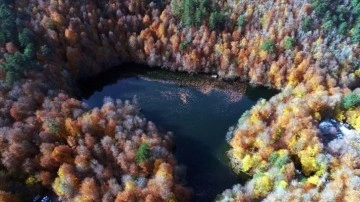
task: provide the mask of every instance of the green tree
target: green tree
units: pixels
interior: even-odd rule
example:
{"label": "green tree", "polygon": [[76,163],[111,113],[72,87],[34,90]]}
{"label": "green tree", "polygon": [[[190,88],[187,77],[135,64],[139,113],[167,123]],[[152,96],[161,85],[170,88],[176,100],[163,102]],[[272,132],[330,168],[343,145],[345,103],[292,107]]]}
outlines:
{"label": "green tree", "polygon": [[5,56],[6,60],[5,70],[8,71],[13,71],[17,73],[22,72],[26,63],[26,61],[25,57],[18,51],[13,54],[9,54]]}
{"label": "green tree", "polygon": [[209,19],[209,28],[212,29],[222,29],[224,27],[225,21],[225,14],[220,12],[215,11],[211,13]]}
{"label": "green tree", "polygon": [[330,20],[326,21],[325,23],[323,23],[322,27],[325,31],[329,31],[333,28],[334,24],[332,20]]}
{"label": "green tree", "polygon": [[360,21],[351,31],[352,42],[355,43],[360,43]]}
{"label": "green tree", "polygon": [[44,45],[40,47],[40,53],[45,57],[50,57],[52,53],[51,50],[47,45]]}
{"label": "green tree", "polygon": [[344,98],[342,100],[342,107],[345,109],[349,109],[353,107],[355,107],[359,105],[360,105],[360,94],[353,92],[351,93],[350,93],[344,96]]}
{"label": "green tree", "polygon": [[207,12],[207,6],[206,8],[207,2],[207,0],[201,0],[198,2],[198,6],[196,7],[195,16],[195,24],[196,26],[200,26],[201,25],[204,18]]}
{"label": "green tree", "polygon": [[286,36],[284,40],[284,44],[283,44],[285,49],[288,50],[292,48],[294,46],[295,42],[295,41],[292,37]]}
{"label": "green tree", "polygon": [[16,76],[15,72],[11,70],[10,71],[6,71],[6,76],[5,81],[8,85],[12,85],[15,81],[17,79]]}
{"label": "green tree", "polygon": [[40,66],[35,57],[36,53],[36,47],[37,47],[34,33],[29,29],[23,26],[26,25],[22,22],[23,16],[17,18],[10,6],[12,1],[8,0],[0,0],[0,43],[4,43],[11,42],[19,46],[20,46],[20,50],[12,54],[6,54],[5,57],[6,62],[0,65],[0,67],[5,70],[6,74],[6,81],[10,86],[16,80],[24,76],[24,72],[31,69],[34,70],[39,68]]}
{"label": "green tree", "polygon": [[59,131],[59,126],[56,122],[55,120],[51,119],[46,119],[45,122],[46,126],[49,128],[50,132],[55,134],[56,133]]}
{"label": "green tree", "polygon": [[181,42],[179,46],[179,50],[182,52],[190,45],[191,41],[187,39],[185,39],[185,40]]}
{"label": "green tree", "polygon": [[150,156],[150,148],[148,144],[144,142],[143,143],[142,142],[137,150],[136,155],[136,162],[139,163],[139,164],[144,162],[147,161]]}
{"label": "green tree", "polygon": [[302,23],[301,25],[303,30],[306,31],[306,32],[311,30],[313,22],[311,18],[309,17],[305,17],[304,19],[303,17]]}
{"label": "green tree", "polygon": [[183,0],[182,3],[181,7],[182,13],[182,21],[185,26],[192,26],[194,22],[193,20],[194,14],[194,9],[196,5],[195,4],[195,0]]}
{"label": "green tree", "polygon": [[34,36],[31,30],[27,29],[29,28],[26,28],[22,29],[20,33],[18,35],[18,40],[21,46],[25,47],[34,40]]}
{"label": "green tree", "polygon": [[0,43],[4,43],[9,41],[13,39],[16,34],[16,28],[15,17],[14,17],[11,9],[10,9],[8,4],[3,1],[1,2],[0,3]]}
{"label": "green tree", "polygon": [[174,15],[178,17],[181,17],[183,11],[182,8],[182,1],[181,3],[177,0],[172,0],[171,3],[171,10]]}
{"label": "green tree", "polygon": [[353,8],[353,13],[359,16],[360,16],[360,0],[351,0],[351,5]]}
{"label": "green tree", "polygon": [[[360,25],[360,0],[352,0],[348,1],[336,0],[331,1],[327,0],[312,0],[311,2],[314,9],[315,13],[318,17],[318,18],[322,23],[322,27],[324,31],[333,30],[335,27],[339,34],[346,35],[350,34],[352,42],[356,44],[360,42],[360,33],[359,29]],[[304,18],[302,26],[304,31],[309,31],[312,26],[308,18]]]}
{"label": "green tree", "polygon": [[218,11],[217,5],[214,1],[206,0],[172,0],[171,5],[173,14],[181,19],[182,24],[186,27],[192,26],[196,26],[198,27],[202,25],[204,21],[208,21],[210,29],[220,28],[218,29],[223,28],[225,20],[225,16],[223,12]]}
{"label": "green tree", "polygon": [[23,54],[26,60],[30,60],[34,59],[36,51],[33,43],[28,43],[30,44],[27,44],[24,50],[24,54]]}
{"label": "green tree", "polygon": [[238,27],[242,27],[246,25],[246,16],[247,15],[243,14],[239,16],[237,20],[237,23]]}
{"label": "green tree", "polygon": [[275,48],[275,44],[272,40],[268,39],[264,41],[260,47],[260,49],[266,51],[267,53],[271,53],[275,52],[276,46]]}
{"label": "green tree", "polygon": [[329,4],[327,0],[313,0],[312,3],[312,5],[316,13],[322,15],[327,11],[328,5]]}
{"label": "green tree", "polygon": [[271,154],[269,158],[270,163],[275,166],[279,168],[281,168],[285,165],[290,162],[290,159],[289,154],[286,153],[281,155],[280,156],[279,152],[275,152],[271,153]]}
{"label": "green tree", "polygon": [[18,51],[13,54],[11,54],[5,55],[6,63],[0,67],[3,68],[5,70],[6,74],[6,80],[7,84],[12,85],[14,82],[16,80],[23,75],[23,73],[25,70],[26,64],[26,60],[23,55],[19,52]]}
{"label": "green tree", "polygon": [[348,26],[347,22],[343,22],[339,25],[338,30],[340,34],[346,34],[347,32]]}

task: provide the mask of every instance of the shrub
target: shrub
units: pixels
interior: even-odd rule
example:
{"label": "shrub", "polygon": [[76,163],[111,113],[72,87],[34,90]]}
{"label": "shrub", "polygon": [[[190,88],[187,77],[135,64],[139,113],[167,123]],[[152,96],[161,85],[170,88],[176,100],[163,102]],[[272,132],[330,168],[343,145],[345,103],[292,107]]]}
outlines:
{"label": "shrub", "polygon": [[142,163],[144,162],[149,158],[150,154],[150,148],[148,144],[143,142],[143,144],[142,142],[137,150],[136,155],[136,162],[138,163]]}
{"label": "shrub", "polygon": [[342,99],[342,106],[343,108],[348,109],[358,106],[360,103],[360,95],[357,93],[353,92],[348,94]]}

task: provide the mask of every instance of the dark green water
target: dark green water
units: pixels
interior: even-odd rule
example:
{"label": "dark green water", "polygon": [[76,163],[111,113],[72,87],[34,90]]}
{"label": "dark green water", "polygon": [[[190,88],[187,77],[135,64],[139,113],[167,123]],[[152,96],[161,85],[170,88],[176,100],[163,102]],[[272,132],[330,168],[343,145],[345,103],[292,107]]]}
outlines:
{"label": "dark green water", "polygon": [[[149,120],[153,121],[161,130],[174,132],[174,141],[176,145],[175,155],[179,163],[187,166],[186,186],[191,187],[194,193],[193,197],[194,201],[211,201],[224,190],[239,182],[238,178],[231,170],[228,165],[228,161],[225,153],[228,149],[225,139],[229,126],[235,124],[243,112],[251,108],[260,97],[268,98],[274,93],[265,88],[247,88],[245,95],[234,91],[214,90],[205,93],[197,87],[193,86],[180,85],[175,83],[163,82],[142,76],[137,76],[133,74],[129,74],[110,72],[94,79],[82,84],[85,94],[83,100],[91,107],[98,107],[102,105],[104,97],[109,96],[113,98],[127,99],[131,99],[136,96],[141,107],[142,114]],[[114,81],[115,77],[119,80]]]}

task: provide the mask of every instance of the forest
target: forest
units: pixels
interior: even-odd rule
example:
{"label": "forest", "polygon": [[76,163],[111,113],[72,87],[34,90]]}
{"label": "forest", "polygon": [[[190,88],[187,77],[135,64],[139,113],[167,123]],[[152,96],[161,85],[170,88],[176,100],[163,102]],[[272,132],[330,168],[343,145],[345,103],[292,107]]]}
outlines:
{"label": "forest", "polygon": [[[172,135],[159,132],[156,125],[144,117],[136,100],[129,101],[106,98],[102,107],[90,109],[77,98],[78,90],[77,81],[86,79],[124,63],[129,62],[192,74],[202,73],[213,74],[226,81],[240,81],[279,90],[278,94],[267,100],[261,100],[251,109],[242,115],[228,139],[230,165],[235,173],[245,173],[251,177],[245,184],[238,184],[218,195],[216,201],[358,201],[360,197],[360,1],[300,0],[244,1],[234,0],[83,0],[79,1],[61,0],[0,0],[0,201],[26,201],[27,196],[46,195],[51,193],[63,201],[191,201],[191,190],[183,185],[179,176],[180,169],[174,157]],[[321,126],[324,120],[333,120],[336,132],[325,132]],[[336,138],[327,141],[327,133],[336,133]]]}

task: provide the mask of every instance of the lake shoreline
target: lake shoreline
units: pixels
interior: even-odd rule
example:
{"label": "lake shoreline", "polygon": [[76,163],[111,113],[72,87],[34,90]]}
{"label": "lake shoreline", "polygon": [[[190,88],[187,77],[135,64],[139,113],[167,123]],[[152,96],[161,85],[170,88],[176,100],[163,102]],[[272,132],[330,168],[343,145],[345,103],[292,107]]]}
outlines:
{"label": "lake shoreline", "polygon": [[[103,98],[109,96],[115,99],[132,99],[135,95],[144,116],[158,125],[161,132],[172,131],[175,148],[174,154],[179,163],[187,167],[187,185],[194,190],[194,201],[208,201],[212,200],[225,189],[229,188],[236,183],[245,183],[247,177],[233,173],[226,152],[231,148],[224,138],[229,127],[237,123],[239,116],[254,105],[261,96],[268,94],[267,99],[273,95],[266,89],[252,88],[242,83],[234,81],[230,82],[212,78],[207,75],[195,75],[189,76],[185,73],[181,74],[159,69],[154,69],[150,71],[129,71],[118,74],[118,80],[101,86],[108,75],[99,76],[93,82],[99,85],[88,91],[91,96],[85,97],[83,101],[92,108],[101,106]],[[245,87],[251,90],[244,91]],[[132,68],[126,68],[134,70],[136,66]],[[226,85],[232,88],[223,87]],[[110,74],[115,77],[114,73]]]}

